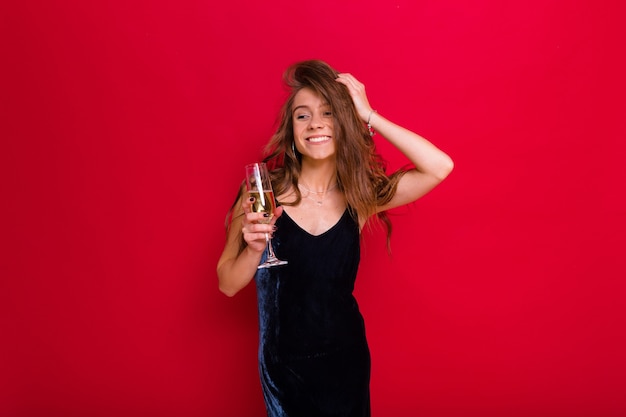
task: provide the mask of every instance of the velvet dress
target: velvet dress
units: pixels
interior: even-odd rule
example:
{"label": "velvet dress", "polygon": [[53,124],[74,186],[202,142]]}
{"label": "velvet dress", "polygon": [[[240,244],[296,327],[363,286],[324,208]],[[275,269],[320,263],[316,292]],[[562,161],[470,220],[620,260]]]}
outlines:
{"label": "velvet dress", "polygon": [[276,222],[277,228],[272,241],[277,257],[288,261],[287,265],[258,270],[255,277],[258,301],[260,334],[259,345],[259,371],[268,417],[321,417],[328,416],[355,417],[370,416],[369,382],[370,376],[370,358],[362,315],[352,294],[360,257],[359,226],[347,209],[335,225],[320,235],[313,235],[304,230],[285,212]]}

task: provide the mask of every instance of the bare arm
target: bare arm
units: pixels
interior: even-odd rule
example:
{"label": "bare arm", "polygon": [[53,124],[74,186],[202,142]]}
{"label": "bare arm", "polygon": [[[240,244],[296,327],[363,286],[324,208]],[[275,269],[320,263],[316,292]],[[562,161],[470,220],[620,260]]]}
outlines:
{"label": "bare arm", "polygon": [[[282,206],[276,209],[272,221],[268,224],[258,223],[263,217],[263,213],[253,213],[250,208],[252,203],[247,197],[247,193],[242,193],[242,197],[238,201],[228,233],[225,247],[217,265],[217,273],[219,281],[219,289],[228,296],[233,296],[250,283],[256,272],[266,245],[265,233],[272,233],[275,221],[282,213]],[[239,251],[241,232],[243,235],[246,245],[243,251]]]}
{"label": "bare arm", "polygon": [[446,178],[453,168],[453,162],[450,157],[426,139],[388,120],[374,111],[371,116],[370,122],[373,128],[383,136],[408,158],[415,168],[407,172],[399,181],[396,193],[390,202],[378,210],[381,211],[404,205],[416,200],[426,194]]}
{"label": "bare arm", "polygon": [[401,179],[398,185],[396,193],[390,202],[384,206],[379,207],[380,212],[412,202],[426,194],[446,178],[453,168],[453,162],[450,157],[430,142],[421,136],[390,121],[373,110],[368,101],[365,91],[365,86],[350,74],[340,74],[337,81],[347,86],[359,115],[364,122],[369,121],[373,129],[377,131],[407,157],[415,168],[407,172]]}

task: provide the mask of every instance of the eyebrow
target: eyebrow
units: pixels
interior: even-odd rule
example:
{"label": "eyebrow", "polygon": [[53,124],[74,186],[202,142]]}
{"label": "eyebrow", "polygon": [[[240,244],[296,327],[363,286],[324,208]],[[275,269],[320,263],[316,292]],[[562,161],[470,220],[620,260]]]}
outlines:
{"label": "eyebrow", "polygon": [[[292,113],[295,113],[298,109],[303,108],[309,110],[310,110],[310,107],[307,105],[299,105],[294,108],[293,107]],[[322,103],[320,106],[320,108],[326,107],[330,107],[330,104],[326,103]]]}
{"label": "eyebrow", "polygon": [[309,109],[309,106],[305,105],[298,105],[300,106],[296,106],[292,111],[292,113],[295,113],[298,109],[302,108]]}

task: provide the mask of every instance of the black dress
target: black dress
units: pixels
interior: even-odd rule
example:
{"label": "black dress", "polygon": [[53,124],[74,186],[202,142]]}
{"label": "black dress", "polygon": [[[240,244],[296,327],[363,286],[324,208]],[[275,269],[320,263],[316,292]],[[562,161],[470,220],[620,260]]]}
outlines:
{"label": "black dress", "polygon": [[321,235],[312,235],[304,230],[285,213],[276,222],[277,230],[272,241],[277,257],[289,261],[287,265],[258,270],[255,279],[257,288],[260,331],[259,368],[264,397],[269,417],[291,417],[324,416],[361,417],[370,415],[369,385],[370,371],[370,358],[362,316],[352,294],[360,257],[359,227],[347,209],[336,224]]}

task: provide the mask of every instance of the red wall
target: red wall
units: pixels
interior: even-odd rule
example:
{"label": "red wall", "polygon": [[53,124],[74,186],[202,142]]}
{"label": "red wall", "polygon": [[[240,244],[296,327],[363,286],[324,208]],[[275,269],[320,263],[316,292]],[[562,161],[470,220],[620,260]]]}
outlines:
{"label": "red wall", "polygon": [[[3,206],[0,296],[0,416],[204,416],[262,416],[263,408],[256,367],[257,329],[254,286],[229,299],[218,292],[215,267],[223,242],[223,219],[241,179],[243,164],[259,159],[284,94],[279,80],[286,66],[300,59],[321,58],[366,83],[372,105],[382,114],[430,138],[454,158],[456,170],[441,187],[415,205],[394,213],[393,257],[386,257],[382,232],[366,233],[357,293],[366,321],[373,359],[372,403],[375,416],[624,416],[626,295],[624,165],[626,151],[623,13],[618,1],[531,0],[526,2],[462,1],[228,2],[223,1],[113,1],[11,2],[2,13],[1,176]],[[380,149],[395,168],[405,161],[378,136]]]}

